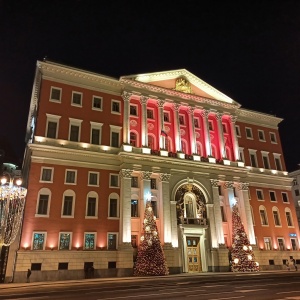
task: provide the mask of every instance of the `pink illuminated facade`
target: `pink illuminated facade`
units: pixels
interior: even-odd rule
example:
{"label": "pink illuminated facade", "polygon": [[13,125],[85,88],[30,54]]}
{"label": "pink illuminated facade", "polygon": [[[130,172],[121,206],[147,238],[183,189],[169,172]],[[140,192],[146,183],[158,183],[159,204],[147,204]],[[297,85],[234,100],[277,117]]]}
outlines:
{"label": "pink illuminated facade", "polygon": [[141,234],[146,201],[151,201],[170,273],[193,272],[216,272],[229,270],[228,251],[232,242],[231,208],[234,203],[238,203],[241,218],[261,269],[282,269],[285,260],[291,256],[299,260],[299,231],[291,194],[291,181],[286,171],[278,130],[278,125],[282,119],[269,115],[244,109],[238,103],[186,70],[180,70],[125,76],[117,79],[45,61],[38,61],[29,113],[23,171],[26,176],[28,189],[20,246],[14,268],[15,281],[22,281],[28,268],[33,269],[32,280],[79,278],[84,276],[84,268],[93,265],[95,269],[95,276],[130,276]]}

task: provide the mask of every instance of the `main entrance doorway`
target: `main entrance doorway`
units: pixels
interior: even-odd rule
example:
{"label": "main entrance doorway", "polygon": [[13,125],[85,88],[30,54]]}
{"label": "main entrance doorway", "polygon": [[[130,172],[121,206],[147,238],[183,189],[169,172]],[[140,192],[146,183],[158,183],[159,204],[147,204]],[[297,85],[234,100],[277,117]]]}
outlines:
{"label": "main entrance doorway", "polygon": [[202,272],[200,255],[199,242],[199,237],[186,237],[187,251],[187,258],[188,272],[190,273],[197,272]]}

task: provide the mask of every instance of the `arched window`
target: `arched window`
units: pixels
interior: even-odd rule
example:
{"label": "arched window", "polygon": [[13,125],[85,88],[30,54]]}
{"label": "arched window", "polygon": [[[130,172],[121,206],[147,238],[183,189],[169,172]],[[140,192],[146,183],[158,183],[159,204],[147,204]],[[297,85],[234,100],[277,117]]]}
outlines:
{"label": "arched window", "polygon": [[261,225],[266,226],[268,226],[268,221],[266,209],[265,207],[261,205],[260,207],[259,205],[259,211],[261,223]]}
{"label": "arched window", "polygon": [[108,214],[108,217],[111,218],[118,218],[119,216],[119,195],[116,193],[111,193],[109,196]]}
{"label": "arched window", "polygon": [[49,217],[50,204],[51,198],[51,193],[50,189],[46,188],[42,188],[38,193],[37,203],[36,210],[36,216],[43,217]]}
{"label": "arched window", "polygon": [[292,216],[291,211],[289,208],[285,208],[285,214],[288,227],[294,227],[294,224]]}
{"label": "arched window", "polygon": [[273,217],[275,226],[281,226],[281,223],[279,211],[277,207],[273,207],[272,210]]}
{"label": "arched window", "polygon": [[92,191],[87,194],[86,205],[86,218],[97,218],[98,216],[98,195],[96,192]]}
{"label": "arched window", "polygon": [[72,190],[66,190],[63,195],[62,207],[61,216],[67,218],[72,218],[74,217],[75,205],[75,192]]}
{"label": "arched window", "polygon": [[130,145],[135,146],[133,147],[137,147],[137,134],[134,132],[130,132]]}

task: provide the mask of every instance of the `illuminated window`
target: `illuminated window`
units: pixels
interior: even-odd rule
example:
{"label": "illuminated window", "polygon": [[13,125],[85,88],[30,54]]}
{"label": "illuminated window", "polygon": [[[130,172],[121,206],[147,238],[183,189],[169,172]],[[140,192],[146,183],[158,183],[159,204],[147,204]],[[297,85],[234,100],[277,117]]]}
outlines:
{"label": "illuminated window", "polygon": [[271,239],[269,237],[265,237],[264,240],[265,251],[266,250],[272,250]]}
{"label": "illuminated window", "polygon": [[35,250],[44,250],[45,247],[46,233],[34,232],[33,235],[33,240],[32,249]]}
{"label": "illuminated window", "polygon": [[59,250],[70,250],[71,248],[71,240],[72,234],[68,232],[69,233],[64,232],[61,232],[59,238]]}
{"label": "illuminated window", "polygon": [[278,240],[278,248],[279,250],[284,251],[285,249],[285,245],[284,240],[285,239],[281,238],[276,239]]}
{"label": "illuminated window", "polygon": [[138,200],[134,199],[132,199],[131,202],[131,217],[138,217],[139,213],[138,215]]}
{"label": "illuminated window", "polygon": [[96,233],[85,233],[84,236],[84,249],[87,250],[93,250],[95,249]]}
{"label": "illuminated window", "polygon": [[295,250],[293,251],[298,250],[297,244],[297,240],[293,238],[291,238],[291,242],[292,250]]}
{"label": "illuminated window", "polygon": [[117,250],[117,234],[112,233],[108,233],[108,250]]}

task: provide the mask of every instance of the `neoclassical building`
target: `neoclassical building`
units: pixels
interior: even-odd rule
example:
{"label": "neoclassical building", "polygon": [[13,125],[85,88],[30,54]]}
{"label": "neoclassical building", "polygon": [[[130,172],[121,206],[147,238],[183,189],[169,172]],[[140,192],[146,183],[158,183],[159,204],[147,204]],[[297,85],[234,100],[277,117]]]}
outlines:
{"label": "neoclassical building", "polygon": [[27,144],[23,167],[23,172],[28,190],[21,236],[13,271],[14,281],[23,281],[28,268],[32,269],[32,281],[83,278],[84,269],[93,265],[95,269],[95,276],[130,276],[142,231],[146,201],[151,201],[170,273],[229,271],[228,251],[232,242],[231,207],[237,202],[245,229],[261,269],[281,269],[286,259],[292,257],[299,260],[299,230],[291,193],[291,181],[286,170],[278,129],[281,118],[242,108],[240,104],[184,69],[126,76],[116,79],[48,61],[38,61],[29,112],[26,138]]}

